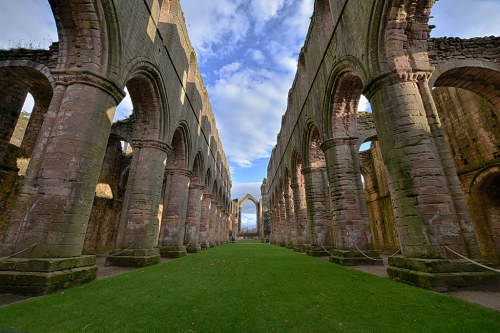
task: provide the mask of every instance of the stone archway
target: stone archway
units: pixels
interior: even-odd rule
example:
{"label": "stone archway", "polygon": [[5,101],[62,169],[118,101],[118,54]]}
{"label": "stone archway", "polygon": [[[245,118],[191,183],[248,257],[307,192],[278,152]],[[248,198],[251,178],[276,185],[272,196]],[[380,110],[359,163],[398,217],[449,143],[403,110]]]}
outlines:
{"label": "stone archway", "polygon": [[263,228],[261,227],[262,219],[262,206],[259,200],[258,200],[253,196],[251,194],[247,194],[239,203],[238,210],[238,232],[240,231],[241,227],[241,220],[242,206],[249,200],[253,202],[255,204],[256,208],[257,232],[262,239],[264,237],[263,232]]}

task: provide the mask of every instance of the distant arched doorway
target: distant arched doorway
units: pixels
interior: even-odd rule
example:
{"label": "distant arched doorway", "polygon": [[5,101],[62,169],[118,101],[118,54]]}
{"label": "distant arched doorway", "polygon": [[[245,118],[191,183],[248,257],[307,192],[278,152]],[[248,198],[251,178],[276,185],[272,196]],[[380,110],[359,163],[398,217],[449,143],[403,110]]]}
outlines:
{"label": "distant arched doorway", "polygon": [[260,237],[263,238],[263,228],[261,227],[262,219],[262,206],[258,200],[250,194],[248,194],[239,202],[238,213],[238,233],[241,229],[241,228],[242,206],[249,200],[253,202],[255,204],[256,208],[256,213],[257,231]]}

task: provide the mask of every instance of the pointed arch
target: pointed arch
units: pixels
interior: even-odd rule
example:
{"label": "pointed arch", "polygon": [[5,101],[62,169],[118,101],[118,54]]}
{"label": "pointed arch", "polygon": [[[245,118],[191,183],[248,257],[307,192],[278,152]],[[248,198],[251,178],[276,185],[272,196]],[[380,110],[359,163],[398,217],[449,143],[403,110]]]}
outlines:
{"label": "pointed arch", "polygon": [[174,132],[171,144],[172,150],[169,155],[167,161],[167,169],[187,169],[188,157],[189,157],[188,144],[187,134],[185,130],[184,126],[179,126]]}
{"label": "pointed arch", "polygon": [[330,6],[329,0],[316,0],[315,3],[314,13],[315,23],[318,34],[319,42],[320,46],[320,50],[322,54],[325,52],[331,37],[333,33],[334,22],[333,21],[333,17]]}

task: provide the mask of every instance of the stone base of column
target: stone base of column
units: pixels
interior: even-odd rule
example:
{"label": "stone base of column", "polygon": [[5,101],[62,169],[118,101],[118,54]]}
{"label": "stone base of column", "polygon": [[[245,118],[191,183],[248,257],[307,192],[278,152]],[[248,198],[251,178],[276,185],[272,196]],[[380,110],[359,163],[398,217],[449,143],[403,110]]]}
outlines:
{"label": "stone base of column", "polygon": [[291,243],[288,243],[286,246],[286,248],[294,250],[293,249],[295,248],[295,244]]}
{"label": "stone base of column", "polygon": [[0,261],[0,292],[28,295],[42,295],[80,285],[94,280],[97,274],[96,257],[92,255],[67,258],[31,258],[27,259],[13,258]]}
{"label": "stone base of column", "polygon": [[306,252],[307,250],[307,244],[295,244],[294,249],[292,249],[296,252]]}
{"label": "stone base of column", "polygon": [[185,247],[183,246],[168,246],[166,247],[160,248],[160,253],[162,257],[173,258],[177,258],[182,257],[187,255],[187,251]]}
{"label": "stone base of column", "polygon": [[467,261],[463,260],[430,259],[412,258],[406,258],[400,256],[389,258],[389,266],[387,270],[388,274],[391,278],[405,283],[440,292],[450,291],[460,289],[485,289],[500,290],[500,274],[475,265]]}
{"label": "stone base of column", "polygon": [[187,253],[196,253],[201,252],[202,248],[199,244],[190,244],[187,248]]}
{"label": "stone base of column", "polygon": [[[331,262],[345,266],[368,265],[383,265],[383,261],[380,257],[378,252],[373,250],[362,250],[365,254],[373,259],[368,258],[364,256],[360,252],[356,251],[346,250],[341,250],[335,249],[330,252],[332,253],[329,260]],[[377,259],[379,260],[372,260]]]}
{"label": "stone base of column", "polygon": [[138,267],[136,268],[159,264],[161,259],[158,247],[153,249],[131,249],[127,250],[119,249],[112,250],[109,255],[106,259],[106,265],[112,266],[129,267]]}
{"label": "stone base of column", "polygon": [[202,250],[208,250],[206,249],[210,248],[209,244],[205,242],[204,242],[200,244]]}
{"label": "stone base of column", "polygon": [[319,257],[325,256],[329,256],[329,253],[327,252],[331,252],[332,248],[333,247],[326,246],[322,246],[312,245],[314,246],[310,246],[306,251],[306,254],[310,256]]}
{"label": "stone base of column", "polygon": [[209,245],[210,248],[214,248],[216,245],[216,243],[212,242],[210,242]]}

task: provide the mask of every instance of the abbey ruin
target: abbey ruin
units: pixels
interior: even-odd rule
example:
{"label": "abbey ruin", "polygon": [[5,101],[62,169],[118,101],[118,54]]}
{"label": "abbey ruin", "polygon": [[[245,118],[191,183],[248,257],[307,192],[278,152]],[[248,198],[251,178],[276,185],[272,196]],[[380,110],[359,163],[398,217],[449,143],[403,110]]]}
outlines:
{"label": "abbey ruin", "polygon": [[[456,38],[430,38],[429,16],[435,1],[338,1],[316,0],[314,13],[304,46],[300,54],[295,81],[289,93],[288,105],[268,168],[267,183],[272,226],[271,241],[319,256],[331,254],[330,261],[346,265],[378,263],[378,252],[397,253],[389,259],[388,273],[391,277],[405,282],[438,290],[498,281],[498,274],[460,259],[459,255],[497,265],[500,259],[500,37],[491,37],[463,40]],[[369,100],[373,113],[357,112],[358,102],[362,94]],[[359,152],[360,145],[372,141],[369,151]]]}
{"label": "abbey ruin", "polygon": [[[381,253],[390,254],[388,272],[393,279],[437,290],[500,282],[499,274],[461,259],[460,254],[488,266],[500,266],[500,36],[464,40],[456,38],[430,38],[429,16],[435,0],[316,0],[306,41],[298,59],[298,69],[262,189],[262,200],[249,195],[240,201],[231,199],[231,175],[209,99],[187,31],[179,0],[49,0],[60,37],[48,50],[0,49],[0,241],[0,292],[44,294],[94,280],[97,273],[96,255],[107,255],[107,265],[141,267],[159,263],[161,257],[178,257],[229,242],[241,226],[241,207],[248,199],[257,206],[257,224],[261,239],[315,256],[329,255],[332,262],[344,265],[377,264]],[[11,142],[27,92],[33,95],[36,104],[17,146]],[[115,110],[128,89],[134,109],[130,118],[113,122]],[[362,94],[369,100],[373,112],[356,112]],[[265,230],[265,213],[270,210],[270,233]],[[370,150],[360,151],[361,144],[372,141]],[[29,164],[25,173],[20,171],[21,160]]]}
{"label": "abbey ruin", "polygon": [[[50,1],[60,39],[48,51],[12,50],[0,52],[1,112],[0,178],[0,235],[3,239],[0,256],[8,258],[0,261],[0,288],[4,291],[28,293],[44,293],[93,280],[96,274],[95,254],[109,253],[108,264],[138,267],[160,263],[160,256],[175,257],[227,242],[232,228],[231,177],[206,89],[198,69],[196,56],[188,37],[179,0],[147,1],[136,7],[136,0],[118,4],[114,1]],[[27,92],[34,96],[35,107],[21,145],[17,148],[9,142]],[[124,87],[130,92],[134,113],[126,120],[112,124],[115,108],[124,97]],[[25,177],[19,177],[16,162],[18,157],[31,158]]]}

